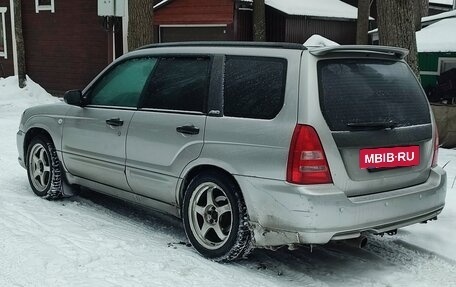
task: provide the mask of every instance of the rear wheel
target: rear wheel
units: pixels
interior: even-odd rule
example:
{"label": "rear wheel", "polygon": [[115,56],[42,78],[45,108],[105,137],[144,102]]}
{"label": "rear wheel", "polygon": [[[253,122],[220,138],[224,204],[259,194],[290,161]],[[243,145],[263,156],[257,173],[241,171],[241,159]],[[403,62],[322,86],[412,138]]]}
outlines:
{"label": "rear wheel", "polygon": [[187,235],[190,241],[197,251],[206,257],[218,261],[230,261],[247,256],[251,249],[251,233],[248,224],[248,217],[246,207],[239,189],[226,175],[214,172],[208,172],[197,176],[192,180],[188,186],[184,197],[183,216],[184,227]]}
{"label": "rear wheel", "polygon": [[60,162],[57,155],[53,142],[45,136],[37,136],[29,143],[27,154],[27,170],[29,182],[32,189],[36,195],[49,200],[61,198],[63,189],[62,178],[62,172]]}

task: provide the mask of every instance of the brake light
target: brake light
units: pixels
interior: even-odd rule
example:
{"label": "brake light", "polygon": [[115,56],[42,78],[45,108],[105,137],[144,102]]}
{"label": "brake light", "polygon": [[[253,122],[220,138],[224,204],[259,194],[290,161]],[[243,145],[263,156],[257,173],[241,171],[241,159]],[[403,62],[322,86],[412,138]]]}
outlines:
{"label": "brake light", "polygon": [[435,167],[437,166],[438,158],[439,140],[439,136],[437,126],[434,127],[435,129],[433,141],[433,156],[432,163],[431,167]]}
{"label": "brake light", "polygon": [[317,133],[313,127],[308,125],[298,125],[295,127],[291,142],[288,159],[287,174],[287,181],[291,183],[300,184],[315,184],[332,183],[332,180],[329,168],[324,151]]}

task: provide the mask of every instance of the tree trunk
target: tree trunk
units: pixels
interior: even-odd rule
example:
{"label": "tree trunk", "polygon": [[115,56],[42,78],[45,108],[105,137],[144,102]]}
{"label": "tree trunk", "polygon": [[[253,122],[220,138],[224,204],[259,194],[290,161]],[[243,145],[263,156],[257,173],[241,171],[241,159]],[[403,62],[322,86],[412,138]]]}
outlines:
{"label": "tree trunk", "polygon": [[18,71],[18,80],[20,89],[26,87],[26,75],[25,52],[25,48],[23,35],[22,22],[21,4],[21,0],[14,0],[14,5],[15,33],[17,49]]}
{"label": "tree trunk", "polygon": [[370,0],[358,0],[358,12],[357,27],[357,31],[356,44],[361,45],[367,45],[368,43],[368,34],[370,10]]}
{"label": "tree trunk", "polygon": [[421,2],[421,17],[425,17],[428,16],[429,12],[429,0],[420,0]]}
{"label": "tree trunk", "polygon": [[145,45],[150,44],[154,42],[153,31],[153,1],[147,0],[128,0],[128,13],[129,17],[128,30],[128,49],[131,51]]}
{"label": "tree trunk", "polygon": [[414,23],[415,31],[420,31],[421,29],[421,20],[422,4],[422,0],[418,0],[418,1],[415,0],[413,5],[414,11]]}
{"label": "tree trunk", "polygon": [[266,41],[265,20],[265,0],[254,0],[253,3],[253,31],[254,41]]}
{"label": "tree trunk", "polygon": [[420,31],[422,27],[421,26],[421,18],[427,16],[428,16],[429,4],[429,0],[417,0],[415,6],[414,5],[415,11],[415,17],[416,15],[415,22],[415,29],[416,31]]}
{"label": "tree trunk", "polygon": [[407,63],[409,64],[415,74],[419,77],[419,71],[417,57],[417,50],[415,28],[415,11],[413,6],[414,0],[382,0],[377,2],[379,39],[380,45],[395,46],[405,48],[409,50],[409,54],[406,58]]}

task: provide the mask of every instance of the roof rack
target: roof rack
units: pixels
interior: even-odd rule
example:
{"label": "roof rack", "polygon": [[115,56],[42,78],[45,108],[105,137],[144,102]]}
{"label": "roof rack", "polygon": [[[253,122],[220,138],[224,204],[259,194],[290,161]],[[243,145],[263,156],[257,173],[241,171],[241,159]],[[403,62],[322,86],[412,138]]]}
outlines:
{"label": "roof rack", "polygon": [[319,56],[323,56],[328,54],[337,53],[348,53],[352,52],[357,53],[374,53],[394,56],[401,59],[405,58],[408,55],[409,51],[403,48],[386,46],[368,45],[343,45],[339,46],[334,46],[321,48],[317,48],[309,50],[312,55]]}
{"label": "roof rack", "polygon": [[136,50],[140,50],[152,48],[173,47],[200,47],[204,46],[209,47],[246,47],[269,48],[294,49],[301,50],[306,50],[308,49],[301,44],[281,42],[251,42],[229,41],[199,41],[195,42],[181,42],[163,43],[146,45],[139,48]]}

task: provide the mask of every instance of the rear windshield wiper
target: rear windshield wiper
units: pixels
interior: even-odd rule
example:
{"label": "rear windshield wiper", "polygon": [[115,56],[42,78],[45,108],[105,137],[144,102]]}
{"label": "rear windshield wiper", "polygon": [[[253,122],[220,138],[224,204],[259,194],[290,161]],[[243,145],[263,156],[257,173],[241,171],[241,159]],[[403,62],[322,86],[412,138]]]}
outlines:
{"label": "rear windshield wiper", "polygon": [[347,123],[346,125],[351,128],[355,129],[366,130],[376,130],[389,129],[393,129],[398,126],[398,124],[392,121],[386,121],[384,122],[357,122]]}

